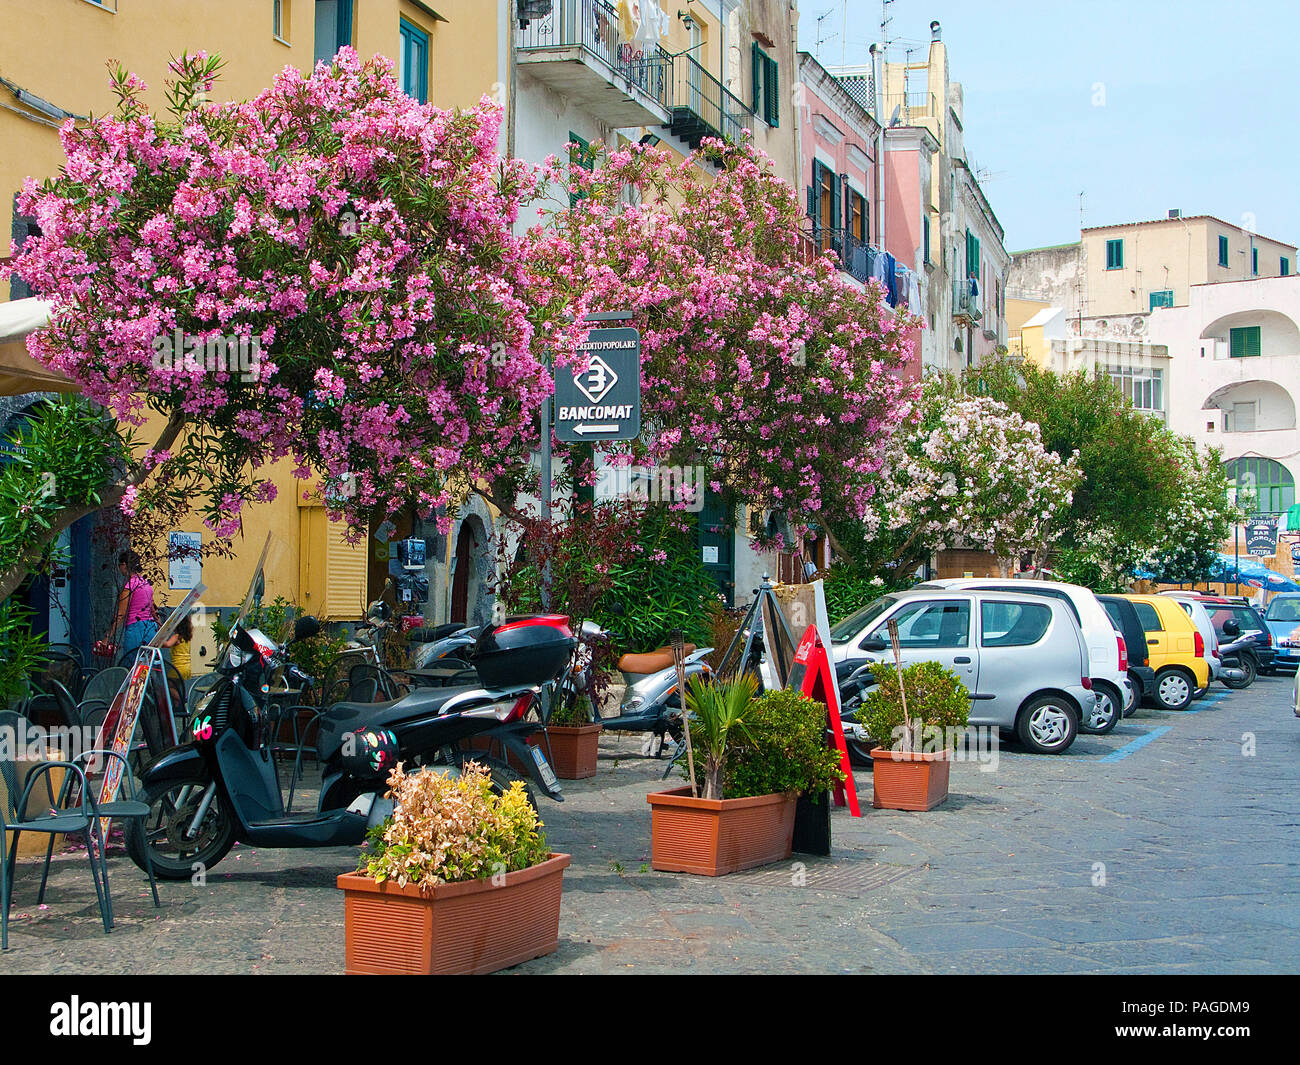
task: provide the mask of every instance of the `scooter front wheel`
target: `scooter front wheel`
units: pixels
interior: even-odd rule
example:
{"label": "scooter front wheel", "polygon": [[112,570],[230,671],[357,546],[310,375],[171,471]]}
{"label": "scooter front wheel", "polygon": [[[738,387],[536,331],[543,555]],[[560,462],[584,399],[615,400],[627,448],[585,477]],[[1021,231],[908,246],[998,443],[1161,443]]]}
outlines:
{"label": "scooter front wheel", "polygon": [[141,870],[146,868],[144,847],[148,847],[153,870],[159,879],[184,880],[204,875],[224,857],[235,843],[235,823],[224,803],[219,788],[213,794],[196,832],[192,836],[189,830],[202,804],[210,782],[197,779],[163,782],[144,789],[139,799],[149,807],[149,817],[143,822],[143,831],[129,831],[126,835],[126,846],[129,857]]}

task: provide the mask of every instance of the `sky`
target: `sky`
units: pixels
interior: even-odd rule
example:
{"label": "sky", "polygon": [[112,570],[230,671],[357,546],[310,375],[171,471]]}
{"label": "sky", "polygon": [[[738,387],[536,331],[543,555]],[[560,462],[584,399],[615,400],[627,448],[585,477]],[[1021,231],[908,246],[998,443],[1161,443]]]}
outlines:
{"label": "sky", "polygon": [[[1056,3],[1042,0],[896,0],[889,4],[889,62],[902,62],[910,46],[913,62],[925,62],[933,19],[941,23],[951,80],[963,83],[965,147],[1004,231],[1009,252],[1078,240],[1082,192],[1084,226],[1163,218],[1174,207],[1186,215],[1210,214],[1287,243],[1300,244],[1299,145],[1293,108],[1300,97],[1295,52],[1300,16],[1297,0],[1226,2],[1136,0]],[[820,60],[827,66],[867,62],[869,43],[880,39],[880,0],[800,0],[799,48],[817,55],[817,16],[822,15]]]}

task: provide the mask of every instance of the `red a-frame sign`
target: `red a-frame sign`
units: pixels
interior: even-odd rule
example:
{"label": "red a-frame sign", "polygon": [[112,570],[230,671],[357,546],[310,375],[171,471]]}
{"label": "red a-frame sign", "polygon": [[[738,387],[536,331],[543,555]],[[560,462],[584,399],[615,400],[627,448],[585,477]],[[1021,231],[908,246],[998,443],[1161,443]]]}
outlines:
{"label": "red a-frame sign", "polygon": [[840,762],[846,781],[834,789],[836,806],[845,806],[846,798],[851,815],[857,817],[861,815],[842,725],[838,688],[829,654],[819,635],[816,625],[810,625],[803,636],[796,651],[788,683],[788,687],[826,705],[835,746],[840,754]]}

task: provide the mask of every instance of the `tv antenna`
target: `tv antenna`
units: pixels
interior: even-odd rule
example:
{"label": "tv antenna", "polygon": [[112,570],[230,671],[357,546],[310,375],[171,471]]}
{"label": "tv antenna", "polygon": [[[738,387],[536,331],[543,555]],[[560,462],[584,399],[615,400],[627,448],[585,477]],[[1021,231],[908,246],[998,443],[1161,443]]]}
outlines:
{"label": "tv antenna", "polygon": [[820,62],[821,56],[821,49],[823,44],[832,40],[839,35],[835,33],[823,34],[823,30],[822,23],[833,14],[833,8],[830,8],[820,15],[816,16],[816,33],[815,54]]}

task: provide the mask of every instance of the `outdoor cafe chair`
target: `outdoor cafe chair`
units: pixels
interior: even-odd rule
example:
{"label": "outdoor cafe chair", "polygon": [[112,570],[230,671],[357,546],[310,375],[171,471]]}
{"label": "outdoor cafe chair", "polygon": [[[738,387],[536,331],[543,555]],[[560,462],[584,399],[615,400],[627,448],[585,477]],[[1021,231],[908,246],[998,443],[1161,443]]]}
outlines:
{"label": "outdoor cafe chair", "polygon": [[[23,832],[49,833],[51,852],[55,835],[83,834],[86,839],[86,849],[105,933],[112,931],[112,913],[107,880],[104,839],[100,831],[98,815],[83,768],[72,761],[41,761],[33,765],[20,792],[18,785],[18,744],[0,744],[0,783],[3,787],[4,800],[0,805],[0,950],[8,950],[8,922],[19,841]],[[64,809],[56,799],[50,773],[61,767],[66,773],[63,797],[69,794],[68,782],[74,780],[80,784],[77,806]],[[11,736],[26,734],[26,721],[14,711],[0,711],[0,731],[8,731]],[[47,812],[32,817],[26,814],[34,786],[42,779],[45,785]],[[43,874],[39,901],[43,900],[46,878]]]}
{"label": "outdoor cafe chair", "polygon": [[82,702],[100,701],[110,706],[113,699],[127,678],[128,672],[125,668],[117,667],[108,667],[98,672],[90,679],[82,693]]}

